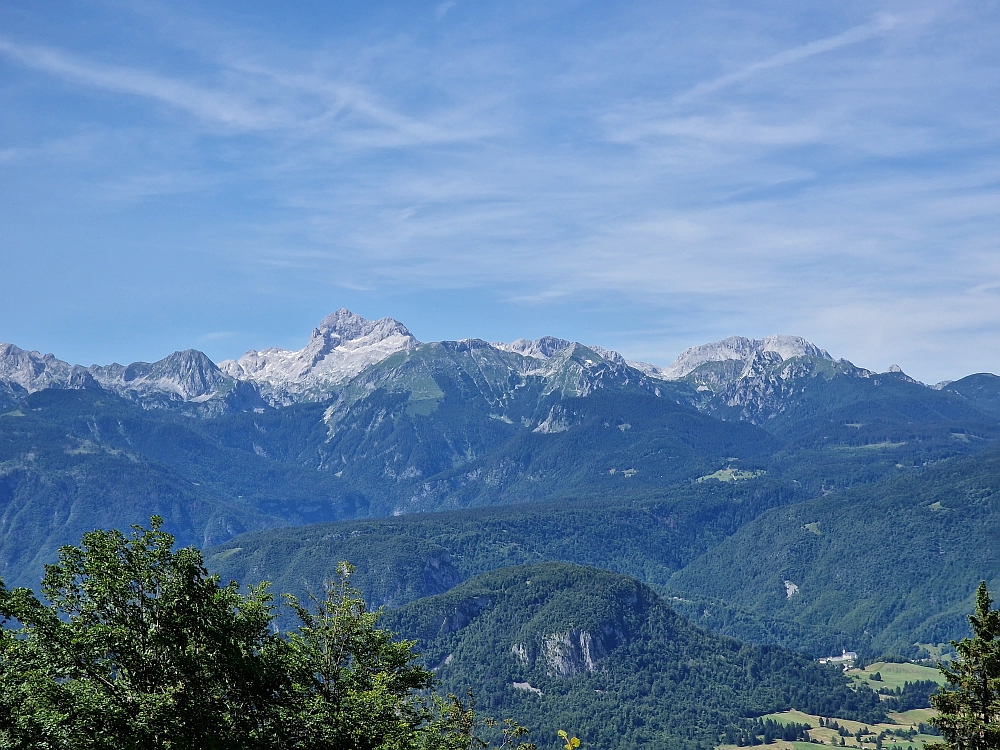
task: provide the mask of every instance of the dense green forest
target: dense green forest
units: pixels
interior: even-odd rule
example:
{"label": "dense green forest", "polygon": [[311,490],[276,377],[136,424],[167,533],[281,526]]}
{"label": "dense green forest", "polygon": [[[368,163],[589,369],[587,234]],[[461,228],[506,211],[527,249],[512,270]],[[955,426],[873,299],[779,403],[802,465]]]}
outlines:
{"label": "dense green forest", "polygon": [[1000,454],[994,449],[981,456],[942,462],[914,476],[902,477],[766,512],[717,547],[680,571],[670,582],[675,589],[720,598],[752,612],[778,615],[801,623],[836,628],[863,640],[866,633],[872,637],[870,648],[878,652],[918,654],[915,643],[941,643],[967,634],[966,616],[979,581],[985,579],[993,586],[1000,578],[1000,553],[995,542],[1000,532]]}
{"label": "dense green forest", "polygon": [[991,450],[977,457],[950,459],[889,479],[808,501],[800,486],[763,477],[746,481],[693,483],[628,500],[571,498],[528,505],[407,516],[246,533],[208,552],[209,564],[226,578],[249,581],[269,579],[296,593],[318,584],[340,558],[357,562],[359,585],[373,601],[394,606],[444,590],[456,582],[495,568],[548,560],[563,560],[631,575],[672,596],[673,606],[700,625],[756,643],[773,643],[818,655],[849,649],[868,653],[922,655],[915,643],[939,644],[966,634],[965,614],[978,581],[1000,576],[995,544],[1000,511],[993,500],[1000,480],[1000,457]]}
{"label": "dense green forest", "polygon": [[[235,584],[222,585],[204,569],[200,552],[192,547],[173,550],[175,539],[161,530],[163,518],[153,517],[149,528],[135,527],[130,535],[100,530],[84,534],[80,545],[64,546],[41,582],[41,600],[28,588],[8,589],[0,578],[0,748],[7,750],[309,750],[453,750],[490,747],[478,737],[483,729],[497,728],[497,721],[476,714],[472,702],[436,695],[433,674],[417,664],[411,642],[396,640],[350,585],[351,566],[343,563],[321,598],[304,604],[288,599],[298,622],[284,633],[275,628],[276,601],[264,584],[243,594]],[[524,740],[528,730],[507,719],[497,732],[505,750],[537,750]]]}
{"label": "dense green forest", "polygon": [[358,498],[339,478],[292,463],[279,463],[256,454],[225,447],[203,433],[201,421],[168,412],[147,412],[137,406],[105,392],[84,390],[48,390],[31,395],[0,418],[0,571],[11,584],[28,584],[40,578],[44,562],[52,562],[60,545],[76,542],[83,532],[96,528],[125,528],[157,514],[165,518],[170,529],[182,543],[203,546],[226,539],[245,530],[355,516],[359,513]]}
{"label": "dense green forest", "polygon": [[[300,596],[318,588],[340,560],[349,560],[356,566],[355,583],[372,603],[398,606],[414,599],[443,592],[466,578],[507,566],[554,560],[593,566],[633,576],[665,591],[672,575],[768,508],[783,505],[800,495],[793,484],[763,479],[751,482],[704,482],[680,486],[668,492],[651,492],[629,501],[575,498],[521,505],[287,528],[245,534],[206,551],[207,564],[224,579],[253,582],[265,579]],[[708,625],[751,642],[774,643],[819,654],[851,645],[843,634],[733,610],[720,604],[675,597],[672,605],[698,618],[708,611],[718,614]],[[730,618],[724,622],[717,620],[725,612]]]}
{"label": "dense green forest", "polygon": [[407,637],[417,638],[424,664],[433,669],[446,689],[460,692],[471,686],[478,692],[478,704],[488,712],[515,715],[541,736],[554,735],[557,729],[570,726],[587,746],[613,749],[641,746],[664,747],[708,747],[717,744],[728,728],[741,726],[746,718],[791,708],[819,714],[874,722],[884,717],[878,696],[866,688],[854,690],[839,669],[819,665],[792,652],[772,647],[753,646],[693,627],[652,590],[634,579],[600,570],[562,563],[544,563],[502,569],[471,579],[447,593],[414,602],[386,614],[385,624]]}

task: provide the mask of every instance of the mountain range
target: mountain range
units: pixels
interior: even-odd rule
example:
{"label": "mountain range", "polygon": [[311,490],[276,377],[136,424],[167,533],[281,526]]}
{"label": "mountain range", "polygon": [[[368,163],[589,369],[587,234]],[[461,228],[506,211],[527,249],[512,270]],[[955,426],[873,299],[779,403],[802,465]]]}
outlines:
{"label": "mountain range", "polygon": [[[0,389],[8,399],[50,388],[74,389],[99,387],[137,402],[146,408],[195,407],[201,414],[327,401],[361,372],[394,356],[436,346],[419,342],[402,323],[387,317],[372,322],[342,308],[323,319],[300,351],[271,348],[249,351],[237,359],[215,363],[196,349],[175,352],[154,363],[137,362],[126,365],[72,365],[55,357],[0,342]],[[762,422],[780,412],[803,378],[845,373],[857,378],[873,378],[876,374],[843,360],[834,360],[828,352],[800,337],[777,335],[758,340],[734,337],[684,350],[667,368],[625,359],[621,354],[596,345],[587,347],[555,337],[490,344],[474,339],[436,344],[451,349],[465,348],[503,359],[502,365],[523,379],[535,377],[558,383],[564,394],[584,395],[600,384],[601,376],[623,380],[686,383],[697,395],[685,394],[691,403],[720,416]],[[596,379],[580,372],[562,372],[567,362],[588,367]],[[895,367],[885,374],[914,382]],[[590,360],[573,357],[577,351],[589,352]]]}
{"label": "mountain range", "polygon": [[[875,374],[798,337],[731,338],[685,350],[667,367],[631,361],[613,350],[552,337],[503,343],[480,340],[421,342],[393,318],[370,321],[342,309],[322,320],[302,350],[262,349],[216,364],[196,349],[173,353],[159,362],[81,366],[7,344],[0,345],[0,575],[7,585],[35,585],[59,548],[93,527],[126,528],[160,514],[180,544],[202,547],[211,570],[249,585],[264,579],[303,598],[318,590],[342,558],[356,564],[355,581],[372,604],[388,606],[387,623],[419,642],[428,662],[451,688],[480,681],[486,704],[546,724],[552,716],[571,719],[599,743],[694,748],[715,738],[756,732],[746,720],[786,706],[870,718],[873,704],[844,702],[843,684],[813,672],[802,656],[857,650],[868,656],[929,657],[966,632],[964,617],[979,579],[1000,586],[1000,559],[992,552],[1000,518],[1000,377],[985,372],[928,387],[897,369]],[[643,698],[614,681],[654,663]],[[670,706],[698,706],[708,712],[698,728],[669,718]],[[546,582],[531,604],[516,591],[529,581]],[[743,685],[733,675],[762,663],[759,681]],[[711,652],[721,653],[715,671],[701,669]],[[601,614],[583,628],[580,606]],[[512,622],[528,637],[510,642]]]}

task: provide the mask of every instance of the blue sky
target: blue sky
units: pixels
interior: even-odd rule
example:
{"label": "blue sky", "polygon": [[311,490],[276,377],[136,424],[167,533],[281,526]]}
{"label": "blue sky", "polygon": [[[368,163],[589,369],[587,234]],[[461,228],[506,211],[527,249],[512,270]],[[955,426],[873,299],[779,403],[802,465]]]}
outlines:
{"label": "blue sky", "polygon": [[873,2],[518,2],[166,2],[5,0],[0,15],[0,339],[85,364],[157,359],[178,348],[197,347],[218,361],[266,345],[299,348],[324,314],[344,306],[368,317],[395,316],[423,340],[476,337],[499,341],[550,334],[616,348],[630,357],[665,364],[686,347],[731,335],[799,334],[860,365],[881,370],[894,363],[929,383],[1000,366],[1000,2]]}

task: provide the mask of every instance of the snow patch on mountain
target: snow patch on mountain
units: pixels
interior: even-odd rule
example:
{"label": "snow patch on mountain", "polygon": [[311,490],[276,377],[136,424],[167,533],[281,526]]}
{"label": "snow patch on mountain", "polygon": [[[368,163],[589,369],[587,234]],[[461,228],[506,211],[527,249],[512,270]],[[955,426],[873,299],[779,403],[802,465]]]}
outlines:
{"label": "snow patch on mountain", "polygon": [[329,397],[333,390],[369,367],[398,352],[415,348],[421,344],[402,323],[387,317],[374,321],[368,320],[344,308],[326,317],[312,333],[306,347],[297,351],[270,348],[259,351],[251,350],[238,359],[221,362],[219,366],[223,373],[236,379],[253,381],[258,386],[263,396],[275,404],[290,404],[298,401],[321,400]]}

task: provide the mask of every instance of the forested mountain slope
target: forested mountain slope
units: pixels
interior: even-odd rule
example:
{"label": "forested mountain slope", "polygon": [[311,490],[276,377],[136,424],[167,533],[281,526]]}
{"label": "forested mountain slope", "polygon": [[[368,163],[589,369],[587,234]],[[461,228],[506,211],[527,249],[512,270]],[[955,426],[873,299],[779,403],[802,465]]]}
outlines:
{"label": "forested mountain slope", "polygon": [[553,560],[565,560],[626,573],[655,584],[666,584],[671,575],[769,508],[801,497],[791,485],[767,480],[755,482],[707,482],[622,497],[570,496],[538,503],[284,528],[243,534],[205,552],[209,564],[225,578],[250,582],[255,578],[275,581],[281,589],[301,594],[307,584],[317,588],[333,572],[338,561],[347,559],[359,568],[356,581],[371,603],[396,605],[438,591],[418,591],[407,598],[367,576],[390,551],[407,540],[421,540],[435,546],[413,549],[432,556],[414,558],[412,568],[416,571],[428,560],[437,559],[463,579],[507,565]]}
{"label": "forested mountain slope", "polygon": [[182,544],[209,545],[249,529],[357,516],[364,511],[363,500],[336,477],[295,464],[281,464],[255,454],[227,448],[199,432],[200,421],[160,411],[151,412],[103,390],[70,390],[46,389],[21,399],[15,409],[0,415],[0,574],[8,584],[36,585],[44,563],[52,561],[59,546],[77,541],[83,532],[96,528],[127,528],[128,524],[147,523],[153,513],[163,516]]}
{"label": "forested mountain slope", "polygon": [[405,637],[416,638],[425,663],[436,671],[445,689],[461,694],[474,685],[478,705],[488,713],[518,716],[539,738],[553,737],[558,729],[569,727],[589,746],[607,748],[677,748],[715,745],[748,717],[793,707],[825,715],[873,721],[881,714],[878,698],[870,689],[852,690],[841,672],[773,647],[752,646],[695,628],[675,613],[650,588],[628,577],[559,562],[506,568],[472,579],[445,594],[420,600],[386,614],[382,622]]}
{"label": "forested mountain slope", "polygon": [[[567,561],[627,574],[665,592],[672,575],[767,509],[806,497],[794,485],[760,478],[751,482],[706,481],[632,497],[569,497],[538,503],[249,532],[206,551],[207,565],[224,579],[252,584],[265,579],[273,582],[276,590],[291,592],[301,597],[320,591],[324,581],[333,577],[339,560],[350,561],[356,568],[354,581],[372,604],[396,607],[420,597],[440,593],[473,576],[503,567],[545,561]],[[691,596],[674,603],[697,618],[708,612],[711,624],[736,637],[758,643],[773,643],[819,655],[855,645],[844,633],[739,610]]]}
{"label": "forested mountain slope", "polygon": [[[1000,438],[1000,377],[980,373],[940,387],[926,387],[900,372],[872,373],[796,337],[735,338],[689,350],[667,369],[627,361],[615,352],[551,337],[498,345],[475,339],[420,344],[397,320],[367,321],[343,309],[323,320],[302,351],[263,349],[218,367],[198,351],[179,352],[155,363],[82,367],[6,345],[0,355],[0,574],[10,583],[32,583],[57,547],[93,527],[125,527],[159,513],[183,544],[217,545],[243,532],[258,532],[212,550],[213,566],[239,580],[272,578],[291,591],[321,582],[333,558],[359,562],[359,578],[373,600],[398,605],[506,565],[562,559],[634,575],[658,587],[676,586],[685,613],[732,633],[809,650],[844,645],[906,648],[905,638],[941,639],[958,620],[936,592],[990,571],[991,559],[924,572],[921,593],[901,603],[890,585],[885,612],[876,603],[896,564],[879,550],[901,534],[884,519],[890,497],[921,496],[940,486],[943,508],[964,508],[959,478],[938,480],[956,467],[988,484],[995,465],[981,456]],[[859,579],[801,610],[823,581],[811,578],[792,599],[771,601],[774,569],[798,559],[800,547],[816,555],[819,575],[861,559],[852,574],[884,568],[876,582]],[[841,537],[865,540],[839,548],[821,534],[783,527],[781,506],[793,516],[804,502],[848,525]],[[964,510],[902,525],[911,540],[902,556],[932,546],[946,517],[958,549]],[[971,537],[985,544],[983,508],[970,509]],[[279,527],[359,519],[365,521],[293,530]],[[929,612],[953,625],[932,626]],[[482,508],[436,516],[429,512]]]}
{"label": "forested mountain slope", "polygon": [[917,473],[765,512],[731,537],[676,574],[671,584],[678,590],[716,597],[753,612],[773,614],[802,623],[847,631],[876,651],[917,654],[914,643],[938,643],[965,636],[973,592],[982,578],[995,588],[1000,582],[1000,453],[994,448],[983,455],[946,461]]}

